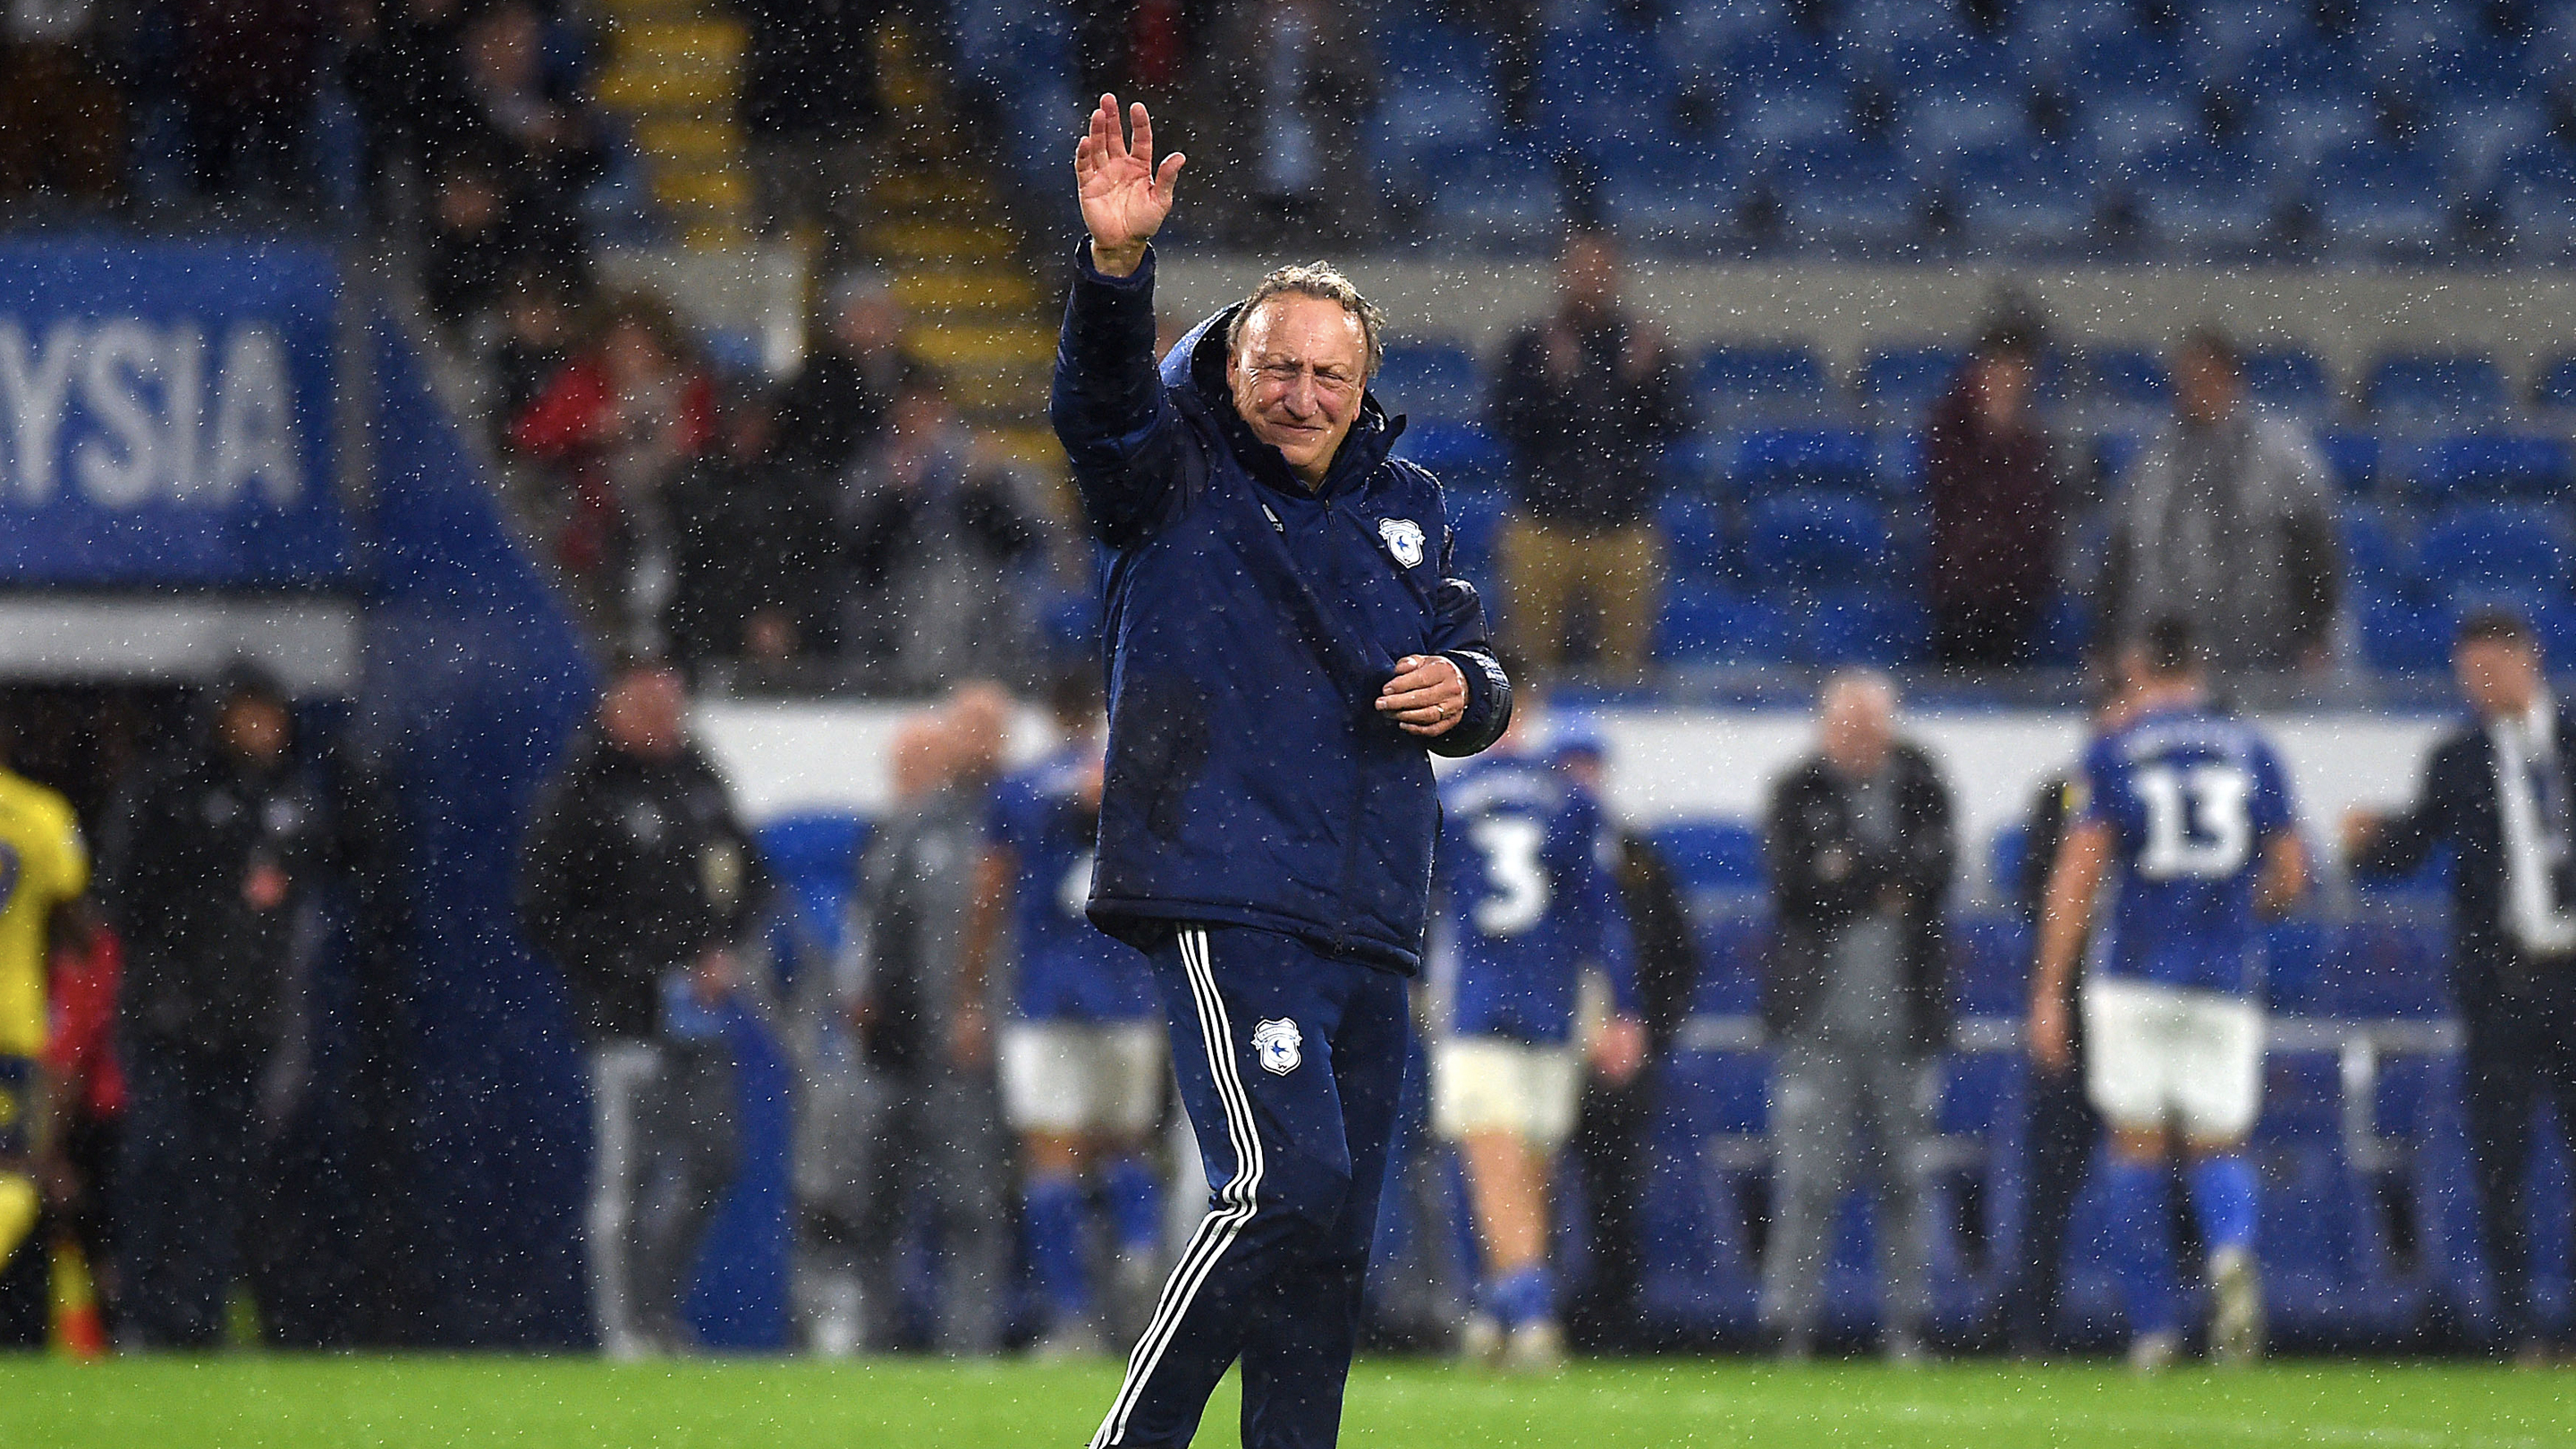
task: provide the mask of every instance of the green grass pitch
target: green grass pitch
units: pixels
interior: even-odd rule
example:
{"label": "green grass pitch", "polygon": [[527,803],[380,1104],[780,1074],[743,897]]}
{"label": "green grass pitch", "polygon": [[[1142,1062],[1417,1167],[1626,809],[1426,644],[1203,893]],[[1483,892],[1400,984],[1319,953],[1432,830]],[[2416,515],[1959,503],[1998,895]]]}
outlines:
{"label": "green grass pitch", "polygon": [[[1862,1363],[1795,1368],[1678,1358],[1581,1363],[1547,1380],[1500,1379],[1432,1363],[1371,1359],[1354,1370],[1342,1443],[1403,1449],[1710,1446],[2015,1449],[2025,1446],[2352,1446],[2356,1449],[2533,1449],[2576,1445],[2576,1375],[2395,1362],[2284,1363],[2233,1374],[2186,1370],[2143,1381],[2109,1365],[2027,1368],[1981,1363],[1903,1370]],[[77,1363],[0,1359],[0,1446],[52,1449],[815,1449],[1028,1449],[1084,1445],[1116,1382],[1115,1366],[879,1360],[837,1365],[752,1360],[616,1366],[581,1358],[237,1356]],[[1198,1437],[1200,1446],[1235,1446],[1231,1380]]]}

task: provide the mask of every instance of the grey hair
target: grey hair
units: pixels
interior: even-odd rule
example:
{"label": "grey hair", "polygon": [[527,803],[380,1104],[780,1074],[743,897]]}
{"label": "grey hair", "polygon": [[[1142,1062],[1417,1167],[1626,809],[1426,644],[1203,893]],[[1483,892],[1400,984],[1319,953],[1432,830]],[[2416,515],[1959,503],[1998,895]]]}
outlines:
{"label": "grey hair", "polygon": [[1383,361],[1385,313],[1358,291],[1355,285],[1331,263],[1321,261],[1283,266],[1267,274],[1231,317],[1225,333],[1229,357],[1240,352],[1249,319],[1260,306],[1275,296],[1290,293],[1335,302],[1360,322],[1365,347],[1367,376],[1375,378]]}

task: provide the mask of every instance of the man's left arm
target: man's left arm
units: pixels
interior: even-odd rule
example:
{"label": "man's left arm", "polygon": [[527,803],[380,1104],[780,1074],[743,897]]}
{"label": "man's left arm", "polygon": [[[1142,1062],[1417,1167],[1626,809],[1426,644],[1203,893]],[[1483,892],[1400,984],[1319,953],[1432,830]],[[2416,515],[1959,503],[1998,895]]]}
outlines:
{"label": "man's left arm", "polygon": [[[1431,752],[1450,757],[1468,757],[1489,748],[1503,734],[1513,707],[1513,688],[1489,641],[1481,600],[1472,584],[1450,575],[1454,542],[1443,528],[1441,579],[1432,592],[1434,615],[1430,655],[1399,660],[1398,673],[1379,702],[1379,709],[1395,715],[1409,732],[1423,737]],[[1446,720],[1419,724],[1408,720],[1398,701],[1412,698],[1411,691],[1397,689],[1411,678],[1428,675],[1427,683],[1446,685],[1448,672],[1454,669],[1462,696],[1452,688],[1439,691],[1457,708]]]}
{"label": "man's left arm", "polygon": [[2284,522],[2288,598],[2292,613],[2289,630],[2300,662],[2321,662],[2331,646],[2333,624],[2341,593],[2339,549],[2329,511],[2327,470],[2321,453],[2304,433],[2284,433],[2277,445],[2285,492],[2294,503]]}

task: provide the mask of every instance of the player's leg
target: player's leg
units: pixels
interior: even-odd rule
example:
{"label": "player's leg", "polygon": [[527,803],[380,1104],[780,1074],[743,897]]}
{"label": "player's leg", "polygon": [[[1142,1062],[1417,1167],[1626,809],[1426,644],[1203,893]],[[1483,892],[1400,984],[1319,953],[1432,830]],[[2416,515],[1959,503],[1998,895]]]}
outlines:
{"label": "player's leg", "polygon": [[1763,1266],[1760,1314],[1762,1328],[1783,1357],[1802,1358],[1813,1353],[1821,1311],[1821,1281],[1833,1218],[1851,1171],[1852,1126],[1856,1089],[1852,1065],[1842,1053],[1811,1046],[1790,1046],[1778,1056],[1770,1102],[1773,1167],[1770,1233]]}
{"label": "player's leg", "polygon": [[2531,1310],[2525,1186],[2529,1170],[2534,1085],[2520,1032],[2512,1025],[2470,1019],[2467,1050],[2462,1055],[2462,1099],[2469,1146],[2478,1189],[2480,1239],[2496,1307],[2501,1348],[2518,1356],[2536,1347],[2535,1326]]}
{"label": "player's leg", "polygon": [[655,1196],[638,1221],[633,1313],[641,1330],[665,1348],[679,1348],[692,1340],[680,1314],[708,1226],[722,1202],[740,1162],[734,1065],[730,1045],[718,1037],[663,1047],[661,1071],[648,1116],[644,1159],[655,1166]]}
{"label": "player's leg", "polygon": [[2176,1109],[2185,1136],[2192,1203],[2207,1252],[2207,1276],[2212,1292],[2211,1356],[2224,1363],[2245,1363],[2261,1353],[2264,1326],[2257,1255],[2259,1186],[2244,1145],[2259,1111],[2264,1025],[2260,1009],[2244,999],[2194,994],[2189,1001],[2186,1033],[2177,1052]]}
{"label": "player's leg", "polygon": [[2035,1070],[2029,1082],[2029,1113],[2025,1129],[2026,1184],[2019,1262],[2010,1293],[2005,1330],[2012,1352],[2028,1356],[2045,1352],[2055,1339],[2061,1267],[2069,1218],[2101,1135],[2101,1123],[2085,1094],[2083,1081],[2071,1072],[2053,1077]]}
{"label": "player's leg", "polygon": [[1064,1022],[1013,1020],[1001,1032],[997,1057],[1006,1118],[1020,1137],[1023,1167],[1023,1241],[1045,1317],[1038,1346],[1041,1354],[1085,1352],[1097,1346],[1091,1323],[1095,1310],[1084,1262],[1084,1233],[1087,1205],[1082,1178],[1084,1136],[1094,1115],[1089,1074],[1082,1070],[1075,1027]]}
{"label": "player's leg", "polygon": [[1401,1101],[1411,1026],[1409,987],[1401,978],[1364,967],[1349,967],[1338,1021],[1330,1028],[1327,1058],[1312,1065],[1329,1068],[1348,1152],[1349,1170],[1336,1217],[1302,1262],[1288,1264],[1276,1275],[1246,1332],[1242,1353],[1243,1404],[1241,1442],[1245,1449],[1325,1449],[1337,1440],[1344,1387],[1357,1337],[1365,1273],[1372,1248]]}
{"label": "player's leg", "polygon": [[990,1072],[950,1071],[934,1075],[927,1116],[929,1148],[922,1159],[925,1186],[934,1209],[940,1264],[935,1346],[949,1356],[985,1356],[1001,1350],[1004,1325],[1002,1313],[1013,1246],[1006,1218],[1010,1164],[997,1087]]}
{"label": "player's leg", "polygon": [[1481,1262],[1474,1310],[1461,1339],[1466,1356],[1481,1359],[1498,1356],[1510,1329],[1540,1306],[1521,1301],[1530,1297],[1525,1279],[1540,1265],[1544,1231],[1523,1115],[1519,1063],[1510,1044],[1482,1036],[1441,1040],[1433,1058],[1433,1109],[1435,1133],[1458,1150]]}
{"label": "player's leg", "polygon": [[2110,1149],[2104,1177],[2113,1249],[2110,1260],[2128,1314],[2133,1366],[2149,1371],[2169,1365],[2180,1348],[2179,1288],[2175,1276],[2170,1220],[2167,1118],[2173,1030],[2171,994],[2148,984],[2104,978],[2088,982],[2084,1000],[2088,1046],[2088,1092],[2107,1125]]}
{"label": "player's leg", "polygon": [[1353,1167],[1332,1065],[1334,1027],[1359,976],[1393,979],[1352,963],[1321,961],[1293,938],[1253,929],[1181,927],[1149,955],[1167,1012],[1175,1077],[1211,1186],[1209,1210],[1182,1249],[1093,1445],[1185,1445],[1195,1431],[1208,1395],[1243,1347],[1249,1323],[1271,1297],[1274,1277],[1285,1268],[1304,1269],[1339,1218],[1349,1191]]}
{"label": "player's leg", "polygon": [[1148,1022],[1111,1022],[1095,1028],[1100,1041],[1097,1176],[1106,1203],[1115,1255],[1110,1282],[1113,1325],[1122,1338],[1143,1329],[1162,1275],[1163,1190],[1147,1151],[1163,1103],[1167,1054],[1165,1034]]}
{"label": "player's leg", "polygon": [[1562,1363],[1564,1335],[1561,1325],[1561,1283],[1548,1257],[1551,1197],[1558,1157],[1573,1135],[1581,1095],[1583,1063],[1581,1053],[1571,1046],[1530,1045],[1517,1048],[1521,1063],[1515,1077],[1522,1089],[1520,1123],[1528,1171],[1523,1186],[1532,1236],[1529,1267],[1505,1282],[1505,1294],[1518,1300],[1519,1314],[1511,1329],[1507,1361],[1525,1371],[1549,1371]]}

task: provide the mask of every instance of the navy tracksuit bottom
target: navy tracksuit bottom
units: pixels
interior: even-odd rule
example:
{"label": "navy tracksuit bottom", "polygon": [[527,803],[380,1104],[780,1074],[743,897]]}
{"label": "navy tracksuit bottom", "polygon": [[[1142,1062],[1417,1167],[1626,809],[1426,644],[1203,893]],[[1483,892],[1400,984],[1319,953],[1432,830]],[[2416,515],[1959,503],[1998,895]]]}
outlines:
{"label": "navy tracksuit bottom", "polygon": [[1397,1114],[1411,1025],[1406,980],[1275,932],[1183,924],[1150,957],[1169,1018],[1174,1070],[1212,1186],[1210,1207],[1167,1283],[1093,1446],[1185,1446],[1198,1427],[1206,1399],[1232,1362],[1242,1364],[1242,1443],[1246,1449],[1325,1449],[1337,1440],[1344,1385],[1357,1335],[1362,1289]]}

